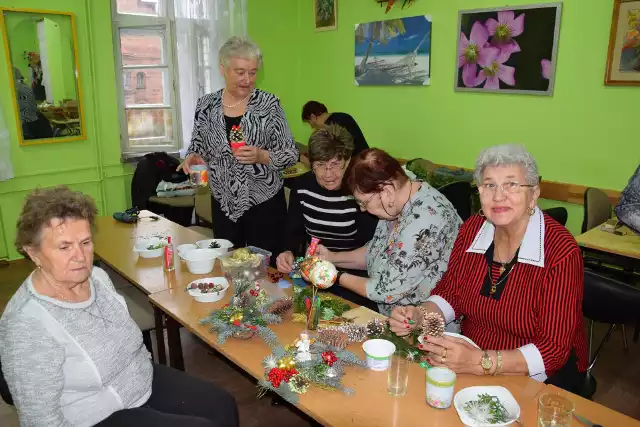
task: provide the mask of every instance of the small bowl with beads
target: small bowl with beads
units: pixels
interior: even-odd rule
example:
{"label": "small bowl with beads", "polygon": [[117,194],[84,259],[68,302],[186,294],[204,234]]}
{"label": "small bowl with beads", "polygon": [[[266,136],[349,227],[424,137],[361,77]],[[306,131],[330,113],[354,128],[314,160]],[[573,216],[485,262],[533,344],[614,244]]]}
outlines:
{"label": "small bowl with beads", "polygon": [[226,292],[229,287],[228,281],[223,277],[213,277],[209,278],[199,279],[192,282],[188,285],[186,289],[191,296],[198,302],[217,302],[224,298]]}

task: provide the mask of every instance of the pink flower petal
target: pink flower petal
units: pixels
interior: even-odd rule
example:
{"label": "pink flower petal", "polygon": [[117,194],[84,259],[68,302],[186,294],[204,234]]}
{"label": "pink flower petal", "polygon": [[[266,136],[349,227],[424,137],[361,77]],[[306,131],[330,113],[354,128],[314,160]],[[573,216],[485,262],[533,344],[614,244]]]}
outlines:
{"label": "pink flower petal", "polygon": [[505,11],[499,11],[498,14],[498,20],[500,24],[505,25],[510,25],[514,19],[515,14],[513,10],[509,10]]}
{"label": "pink flower petal", "polygon": [[523,33],[524,29],[524,21],[525,13],[521,13],[516,19],[511,21],[509,25],[509,27],[511,31],[511,37],[515,37],[520,35]]}
{"label": "pink flower petal", "polygon": [[489,34],[486,27],[477,21],[473,24],[470,36],[470,41],[474,43],[479,46],[484,46],[486,42],[487,42],[489,38]]}
{"label": "pink flower petal", "polygon": [[500,53],[497,59],[497,62],[502,63],[506,62],[510,58],[511,54],[516,53],[521,51],[519,44],[515,40],[511,40],[507,43],[500,45]]}
{"label": "pink flower petal", "polygon": [[551,61],[546,59],[541,60],[542,77],[545,79],[550,79],[551,69]]}
{"label": "pink flower petal", "polygon": [[475,83],[475,86],[479,86],[480,85],[485,81],[487,77],[484,72],[485,71],[481,70],[477,77],[477,79]]}
{"label": "pink flower petal", "polygon": [[497,77],[506,84],[514,87],[516,83],[515,78],[515,68],[510,66],[504,65],[500,65],[496,74]]}
{"label": "pink flower petal", "polygon": [[463,78],[463,82],[466,87],[475,87],[477,78],[477,64],[465,64],[463,68],[462,76]]}
{"label": "pink flower petal", "polygon": [[499,89],[499,80],[497,76],[491,76],[487,77],[486,82],[484,88],[486,89],[490,89],[495,90]]}
{"label": "pink flower petal", "polygon": [[464,33],[461,32],[459,45],[458,60],[458,68],[462,67],[466,63],[466,59],[464,53],[469,44],[469,41]]}
{"label": "pink flower petal", "polygon": [[489,68],[497,58],[501,51],[495,47],[488,47],[480,50],[478,61],[478,64],[484,68]]}
{"label": "pink flower petal", "polygon": [[499,25],[499,22],[492,18],[488,18],[485,24],[485,25],[490,35],[493,36],[495,35],[497,26]]}

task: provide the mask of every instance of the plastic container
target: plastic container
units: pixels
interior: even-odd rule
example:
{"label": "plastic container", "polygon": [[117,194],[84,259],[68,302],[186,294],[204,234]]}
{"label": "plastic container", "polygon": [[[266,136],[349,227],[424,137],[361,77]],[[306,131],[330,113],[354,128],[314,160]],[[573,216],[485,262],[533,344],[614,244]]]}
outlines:
{"label": "plastic container", "polygon": [[[166,241],[159,238],[153,238],[149,239],[143,239],[138,241],[135,245],[134,250],[140,257],[145,258],[154,258],[161,257],[164,252],[164,246],[166,245]],[[157,247],[153,249],[149,249],[152,247]]]}
{"label": "plastic container", "polygon": [[216,251],[212,249],[196,249],[187,252],[184,257],[189,271],[193,274],[209,274],[213,269],[217,255]]}
{"label": "plastic container", "polygon": [[[215,302],[219,301],[224,298],[226,292],[229,287],[229,283],[225,278],[221,277],[213,277],[211,278],[199,279],[190,283],[187,290],[190,295],[198,302]],[[201,283],[212,283],[216,285],[222,286],[222,290],[218,291],[208,292],[204,293],[197,289],[188,289],[193,285],[197,285]]]}
{"label": "plastic container", "polygon": [[396,347],[391,341],[380,339],[372,339],[364,342],[363,346],[362,346],[366,356],[366,362],[369,369],[376,371],[384,371],[388,369],[391,356],[396,352]]}
{"label": "plastic container", "polygon": [[190,168],[191,172],[189,178],[191,185],[195,187],[205,187],[208,183],[208,173],[207,166],[203,165],[195,165]]}

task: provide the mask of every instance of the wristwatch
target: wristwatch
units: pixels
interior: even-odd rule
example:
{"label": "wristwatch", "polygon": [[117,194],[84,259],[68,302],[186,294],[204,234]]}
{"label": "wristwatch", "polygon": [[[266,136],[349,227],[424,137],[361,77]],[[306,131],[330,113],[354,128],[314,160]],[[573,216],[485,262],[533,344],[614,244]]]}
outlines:
{"label": "wristwatch", "polygon": [[341,276],[346,272],[343,271],[338,271],[336,278],[335,284],[338,285],[340,285],[340,280]]}
{"label": "wristwatch", "polygon": [[487,351],[484,351],[483,354],[480,364],[484,372],[484,375],[490,375],[490,371],[493,366],[493,362]]}

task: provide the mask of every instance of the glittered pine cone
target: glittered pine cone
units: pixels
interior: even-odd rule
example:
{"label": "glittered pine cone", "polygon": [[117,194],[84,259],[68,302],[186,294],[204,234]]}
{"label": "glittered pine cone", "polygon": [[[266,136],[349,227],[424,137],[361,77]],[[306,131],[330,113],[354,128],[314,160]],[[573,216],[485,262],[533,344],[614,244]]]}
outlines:
{"label": "glittered pine cone", "polygon": [[288,298],[282,298],[275,301],[271,304],[267,311],[267,313],[279,315],[283,315],[293,308],[293,302],[291,298],[287,297]]}
{"label": "glittered pine cone", "polygon": [[360,342],[364,341],[367,337],[367,327],[364,325],[360,325],[351,323],[347,323],[347,324],[340,326],[339,329],[340,330],[347,334],[350,343],[356,342]]}
{"label": "glittered pine cone", "polygon": [[318,331],[317,338],[320,342],[326,345],[341,349],[346,348],[349,342],[349,339],[347,333],[336,329],[323,329]]}
{"label": "glittered pine cone", "polygon": [[432,312],[427,312],[424,316],[422,324],[422,330],[424,335],[440,337],[443,335],[445,325],[444,320],[440,314]]}
{"label": "glittered pine cone", "polygon": [[385,322],[377,318],[374,318],[369,321],[366,323],[367,335],[370,337],[375,337],[380,335],[384,332],[385,328]]}

